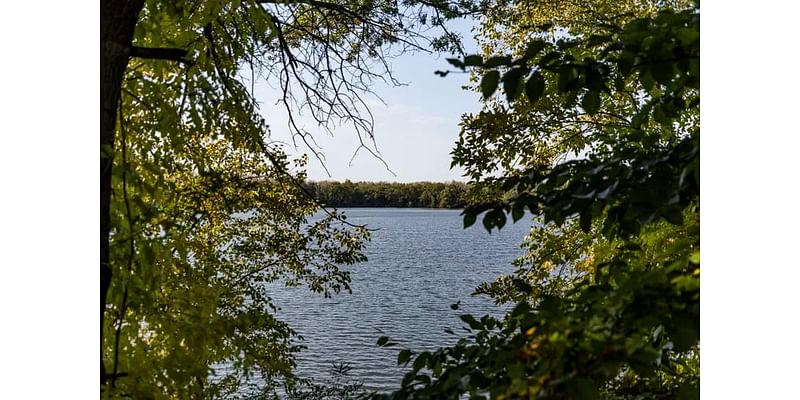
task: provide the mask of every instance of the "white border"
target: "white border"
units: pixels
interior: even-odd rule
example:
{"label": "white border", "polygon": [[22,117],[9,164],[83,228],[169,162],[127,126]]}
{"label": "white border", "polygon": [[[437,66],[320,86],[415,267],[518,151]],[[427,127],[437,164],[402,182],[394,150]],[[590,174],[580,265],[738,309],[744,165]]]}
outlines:
{"label": "white border", "polygon": [[796,385],[800,350],[798,329],[800,297],[800,264],[798,260],[800,217],[800,170],[798,116],[800,112],[800,82],[797,7],[791,2],[747,2],[715,1],[704,3],[701,36],[702,103],[701,176],[702,195],[701,216],[704,266],[701,281],[701,393],[708,399],[770,399],[797,398],[799,390]]}
{"label": "white border", "polygon": [[0,302],[2,362],[0,366],[0,398],[88,398],[98,394],[99,321],[97,317],[99,284],[98,263],[98,218],[99,56],[99,2],[52,2],[8,2],[2,6],[0,80],[0,178],[0,209],[2,232],[0,239]]}

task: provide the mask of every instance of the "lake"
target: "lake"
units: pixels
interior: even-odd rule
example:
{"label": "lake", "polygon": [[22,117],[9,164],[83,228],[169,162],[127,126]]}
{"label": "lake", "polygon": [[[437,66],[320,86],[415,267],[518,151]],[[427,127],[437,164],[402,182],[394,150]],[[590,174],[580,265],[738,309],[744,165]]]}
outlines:
{"label": "lake", "polygon": [[[298,374],[302,377],[328,376],[332,363],[347,361],[351,367],[350,376],[364,383],[365,389],[387,391],[398,387],[404,372],[396,363],[397,351],[406,347],[416,350],[431,350],[456,343],[459,333],[466,334],[458,315],[465,312],[475,315],[500,314],[506,309],[495,304],[486,296],[470,296],[475,287],[502,274],[513,271],[512,260],[523,253],[519,246],[531,225],[527,217],[516,224],[510,223],[499,232],[488,233],[479,221],[465,231],[460,210],[376,208],[342,209],[350,222],[378,229],[366,247],[367,262],[347,267],[351,274],[352,295],[345,292],[327,299],[302,288],[271,288],[270,296],[281,309],[277,314],[305,338],[303,344],[308,347],[298,358]],[[380,335],[389,336],[398,346],[387,348],[379,348],[375,342]],[[454,312],[449,305],[461,301],[461,308]],[[446,327],[452,329],[456,335],[444,332]]]}

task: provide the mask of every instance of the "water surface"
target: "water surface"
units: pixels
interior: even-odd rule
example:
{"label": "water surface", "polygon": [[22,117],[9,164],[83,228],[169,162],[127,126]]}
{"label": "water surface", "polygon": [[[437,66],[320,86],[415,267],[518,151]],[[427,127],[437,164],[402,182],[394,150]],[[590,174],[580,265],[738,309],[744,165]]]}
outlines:
{"label": "water surface", "polygon": [[[368,390],[388,391],[397,388],[404,372],[396,363],[397,352],[404,346],[415,350],[430,350],[455,343],[459,337],[445,332],[445,327],[464,335],[458,315],[466,311],[474,315],[499,314],[503,309],[484,296],[470,296],[477,285],[512,271],[511,261],[522,253],[519,244],[531,225],[526,219],[489,234],[479,223],[465,230],[459,210],[370,208],[344,209],[349,222],[379,229],[372,233],[372,240],[366,247],[367,262],[348,267],[352,280],[352,294],[342,293],[327,299],[300,288],[270,288],[270,295],[281,309],[277,314],[304,337],[307,348],[298,357],[298,374],[303,377],[317,377],[326,375],[333,362],[347,361],[352,368],[350,375],[363,382]],[[383,334],[399,343],[399,347],[383,348],[376,346],[376,339]],[[461,300],[460,311],[454,311],[448,306]]]}

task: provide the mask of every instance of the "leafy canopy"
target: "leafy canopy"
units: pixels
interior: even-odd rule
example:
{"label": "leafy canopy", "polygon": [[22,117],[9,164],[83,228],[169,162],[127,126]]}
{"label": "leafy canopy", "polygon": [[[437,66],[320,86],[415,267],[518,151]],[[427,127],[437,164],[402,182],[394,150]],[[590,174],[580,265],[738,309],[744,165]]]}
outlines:
{"label": "leafy canopy", "polygon": [[271,284],[299,285],[326,296],[348,289],[349,275],[339,267],[366,260],[361,251],[369,235],[363,228],[349,225],[336,213],[319,213],[319,205],[302,190],[304,160],[290,160],[278,145],[269,140],[269,125],[258,109],[253,87],[255,80],[263,79],[280,88],[280,101],[287,110],[289,131],[320,157],[310,132],[298,126],[295,118],[302,109],[324,128],[342,123],[350,123],[367,151],[373,127],[364,99],[375,80],[393,81],[387,60],[404,51],[451,48],[459,42],[452,34],[429,39],[420,30],[468,12],[469,4],[446,6],[442,3],[367,1],[146,0],[112,3],[138,10],[130,53],[132,57],[123,76],[113,143],[101,145],[101,161],[113,158],[109,265],[112,278],[105,307],[101,361],[109,370],[110,382],[100,387],[104,396],[143,398],[201,398],[295,391],[294,354],[302,347],[293,329],[275,317],[276,308],[264,286]]}
{"label": "leafy canopy", "polygon": [[518,303],[503,319],[461,315],[473,334],[453,346],[416,354],[404,349],[397,361],[412,366],[392,398],[456,398],[467,393],[472,398],[697,398],[699,382],[699,4],[680,2],[538,2],[515,0],[490,9],[482,27],[483,53],[447,61],[457,68],[472,71],[486,104],[482,113],[465,117],[452,162],[467,170],[475,202],[464,210],[465,227],[474,224],[482,213],[485,229],[503,228],[509,216],[516,222],[530,211],[538,223],[525,243],[529,253],[517,261],[517,272],[479,287],[477,292],[493,295],[498,301]]}

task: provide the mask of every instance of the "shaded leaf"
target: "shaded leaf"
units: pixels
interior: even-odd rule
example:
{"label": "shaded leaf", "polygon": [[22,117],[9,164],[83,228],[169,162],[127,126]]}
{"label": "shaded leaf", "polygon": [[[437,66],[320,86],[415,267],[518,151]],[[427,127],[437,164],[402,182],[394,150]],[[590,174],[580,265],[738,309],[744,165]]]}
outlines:
{"label": "shaded leaf", "polygon": [[592,217],[590,208],[586,208],[580,214],[579,222],[580,226],[584,233],[588,233],[591,228]]}
{"label": "shaded leaf", "polygon": [[406,349],[404,349],[399,352],[397,360],[397,364],[399,365],[407,363],[409,361],[412,354],[410,350]]}
{"label": "shaded leaf", "polygon": [[465,322],[469,325],[471,329],[478,330],[482,329],[483,327],[481,323],[475,319],[472,315],[468,314],[464,314],[460,316],[460,319]]}
{"label": "shaded leaf", "polygon": [[529,100],[532,104],[539,100],[543,94],[545,89],[545,83],[543,78],[538,71],[531,75],[526,84],[525,88],[525,92]]}
{"label": "shaded leaf", "polygon": [[454,58],[447,58],[446,61],[457,68],[464,69],[465,65],[464,64],[460,59]]}
{"label": "shaded leaf", "polygon": [[526,59],[530,59],[537,55],[541,50],[545,48],[546,42],[542,40],[537,39],[529,42],[527,46],[523,57]]}
{"label": "shaded leaf", "polygon": [[599,91],[589,90],[591,91],[586,92],[582,100],[581,104],[584,110],[589,114],[596,114],[600,110],[601,102],[601,97]]}
{"label": "shaded leaf", "polygon": [[481,89],[484,99],[489,99],[493,95],[497,88],[499,82],[500,76],[499,71],[493,70],[486,73],[483,77],[481,81]]}
{"label": "shaded leaf", "polygon": [[500,66],[507,65],[511,63],[511,57],[507,56],[495,56],[486,60],[484,64],[484,68],[494,68]]}
{"label": "shaded leaf", "polygon": [[516,222],[521,219],[524,215],[524,207],[522,206],[515,205],[512,209],[512,218],[514,222]]}
{"label": "shaded leaf", "polygon": [[463,222],[464,226],[465,229],[472,225],[476,222],[477,216],[477,214],[473,213],[466,213],[463,218]]}
{"label": "shaded leaf", "polygon": [[520,81],[521,81],[523,75],[527,72],[527,68],[518,67],[512,69],[505,74],[502,79],[503,83],[503,88],[506,95],[506,98],[509,103],[513,102],[519,95],[521,91]]}
{"label": "shaded leaf", "polygon": [[464,66],[481,66],[483,63],[483,59],[481,55],[469,55],[464,58],[463,63]]}

